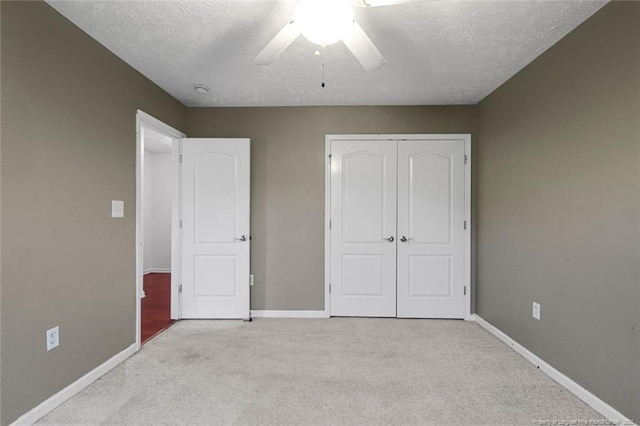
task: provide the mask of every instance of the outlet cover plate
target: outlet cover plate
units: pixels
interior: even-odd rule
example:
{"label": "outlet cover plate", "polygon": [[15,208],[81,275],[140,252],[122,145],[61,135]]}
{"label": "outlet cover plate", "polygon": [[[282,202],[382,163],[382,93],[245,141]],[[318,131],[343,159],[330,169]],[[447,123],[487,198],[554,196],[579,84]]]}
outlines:
{"label": "outlet cover plate", "polygon": [[532,316],[537,320],[540,320],[540,304],[535,302],[533,302]]}
{"label": "outlet cover plate", "polygon": [[53,349],[58,346],[59,346],[59,326],[54,327],[54,328],[47,330],[46,334],[47,344],[47,351],[49,351]]}

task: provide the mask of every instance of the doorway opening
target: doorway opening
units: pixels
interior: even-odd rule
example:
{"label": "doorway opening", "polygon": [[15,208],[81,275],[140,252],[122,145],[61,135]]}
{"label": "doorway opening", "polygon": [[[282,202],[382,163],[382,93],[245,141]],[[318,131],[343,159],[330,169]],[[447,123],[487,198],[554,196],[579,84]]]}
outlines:
{"label": "doorway opening", "polygon": [[143,297],[141,303],[141,338],[142,344],[171,325],[171,251],[172,166],[172,138],[157,131],[152,128],[142,126],[142,139],[144,151],[143,164],[144,171],[143,178]]}
{"label": "doorway opening", "polygon": [[136,272],[137,298],[136,340],[138,347],[166,329],[179,317],[178,281],[180,272],[179,267],[179,235],[177,219],[179,215],[178,189],[180,141],[185,135],[139,110],[137,116],[138,129],[137,146]]}

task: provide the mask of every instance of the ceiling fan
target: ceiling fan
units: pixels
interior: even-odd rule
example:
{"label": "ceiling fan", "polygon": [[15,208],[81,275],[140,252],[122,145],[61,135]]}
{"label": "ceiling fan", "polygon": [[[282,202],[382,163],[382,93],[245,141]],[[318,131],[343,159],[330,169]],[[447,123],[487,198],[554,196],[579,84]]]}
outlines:
{"label": "ceiling fan", "polygon": [[[342,40],[366,71],[372,71],[378,69],[385,64],[385,59],[361,27],[355,20],[353,9],[350,5],[348,0],[303,0],[298,4],[293,17],[253,60],[255,64],[268,65],[278,57],[301,33],[310,41],[323,47]],[[393,5],[434,0],[352,0],[356,5],[364,8]]]}

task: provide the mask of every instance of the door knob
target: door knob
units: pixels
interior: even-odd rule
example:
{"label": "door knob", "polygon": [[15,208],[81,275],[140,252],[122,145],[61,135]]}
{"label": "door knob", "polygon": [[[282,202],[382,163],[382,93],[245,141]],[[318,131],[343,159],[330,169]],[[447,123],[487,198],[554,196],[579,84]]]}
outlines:
{"label": "door knob", "polygon": [[243,235],[239,238],[234,238],[234,240],[241,241],[247,241],[247,236],[245,235]]}
{"label": "door knob", "polygon": [[407,242],[413,239],[414,238],[408,238],[404,236],[403,235],[400,239],[401,242]]}
{"label": "door knob", "polygon": [[390,236],[386,238],[382,238],[390,242],[393,242],[394,241],[394,237],[392,236]]}

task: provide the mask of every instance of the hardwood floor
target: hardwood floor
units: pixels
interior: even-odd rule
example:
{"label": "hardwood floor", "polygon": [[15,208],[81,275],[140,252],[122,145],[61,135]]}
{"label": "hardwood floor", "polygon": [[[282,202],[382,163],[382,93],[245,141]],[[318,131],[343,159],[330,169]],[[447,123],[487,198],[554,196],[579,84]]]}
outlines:
{"label": "hardwood floor", "polygon": [[143,344],[154,336],[172,325],[174,321],[170,320],[171,282],[171,273],[151,273],[144,275],[143,287],[146,295],[141,302],[141,340]]}

